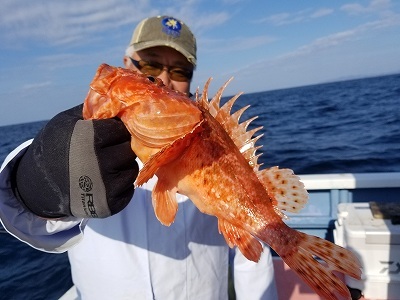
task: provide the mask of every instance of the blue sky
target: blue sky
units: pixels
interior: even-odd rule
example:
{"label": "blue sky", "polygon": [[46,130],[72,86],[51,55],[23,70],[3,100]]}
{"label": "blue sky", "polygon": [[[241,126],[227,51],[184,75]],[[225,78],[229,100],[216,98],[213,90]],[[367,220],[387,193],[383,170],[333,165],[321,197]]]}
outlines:
{"label": "blue sky", "polygon": [[192,84],[192,90],[202,86],[209,76],[214,78],[210,91],[210,96],[230,77],[235,76],[224,95],[231,95],[240,91],[247,93],[386,74],[400,73],[400,0],[311,0],[305,1],[277,0],[187,0],[173,1],[133,0],[62,1],[56,0],[2,0],[0,15],[0,91],[0,126],[47,119],[59,112],[82,102],[88,90],[88,86],[99,64],[104,63],[122,67],[122,58],[136,24],[145,17],[165,14],[174,16],[187,23],[197,37],[198,47],[198,64]]}

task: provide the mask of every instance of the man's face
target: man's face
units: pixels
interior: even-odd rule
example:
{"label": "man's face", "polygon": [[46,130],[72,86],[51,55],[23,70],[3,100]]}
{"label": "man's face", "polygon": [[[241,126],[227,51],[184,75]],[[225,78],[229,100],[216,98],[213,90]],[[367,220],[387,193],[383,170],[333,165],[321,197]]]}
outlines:
{"label": "man's face", "polygon": [[[146,61],[160,64],[170,69],[175,67],[180,68],[187,70],[193,70],[194,66],[179,52],[169,47],[154,47],[152,48],[146,49],[136,52],[132,55],[132,59],[139,61],[142,60]],[[160,75],[157,76],[157,78],[161,79],[165,85],[172,89],[188,94],[189,94],[190,90],[190,80],[184,81],[177,81],[170,78],[168,71],[164,68]],[[133,63],[129,57],[125,56],[124,61],[125,67],[134,70],[139,71]]]}

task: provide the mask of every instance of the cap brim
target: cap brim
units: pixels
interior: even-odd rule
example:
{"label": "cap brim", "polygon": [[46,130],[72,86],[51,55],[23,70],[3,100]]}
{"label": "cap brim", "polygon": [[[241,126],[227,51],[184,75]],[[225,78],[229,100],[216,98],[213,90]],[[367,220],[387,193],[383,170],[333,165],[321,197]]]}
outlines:
{"label": "cap brim", "polygon": [[164,40],[151,40],[153,41],[141,42],[133,44],[135,51],[138,51],[154,47],[160,46],[164,46],[172,48],[179,52],[186,57],[189,62],[195,66],[196,66],[196,58],[180,46],[177,44],[172,42],[168,42]]}

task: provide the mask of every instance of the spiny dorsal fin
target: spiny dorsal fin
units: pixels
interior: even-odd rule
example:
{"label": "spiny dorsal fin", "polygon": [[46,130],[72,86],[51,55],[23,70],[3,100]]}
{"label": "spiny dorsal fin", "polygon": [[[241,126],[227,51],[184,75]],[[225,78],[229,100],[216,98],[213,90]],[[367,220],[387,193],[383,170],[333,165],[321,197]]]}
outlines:
{"label": "spiny dorsal fin", "polygon": [[239,124],[239,120],[243,113],[250,105],[246,106],[231,114],[231,110],[235,102],[242,93],[238,93],[229,100],[221,107],[220,102],[223,92],[229,83],[234,78],[231,78],[221,87],[210,101],[208,99],[208,88],[211,81],[211,77],[205,84],[203,92],[200,97],[196,91],[196,100],[199,105],[208,110],[211,115],[217,120],[229,135],[235,144],[254,170],[257,171],[260,165],[257,163],[258,157],[262,154],[256,155],[255,152],[263,146],[255,146],[256,141],[263,135],[259,135],[255,137],[252,136],[263,127],[260,127],[247,131],[247,129],[250,123],[258,117],[254,117]]}
{"label": "spiny dorsal fin", "polygon": [[298,176],[295,175],[291,169],[280,169],[276,166],[271,168],[255,172],[259,179],[263,184],[272,200],[274,206],[281,210],[297,213],[304,207],[308,200],[308,194]]}
{"label": "spiny dorsal fin", "polygon": [[292,170],[288,169],[280,169],[276,166],[269,169],[259,170],[259,167],[263,164],[258,164],[258,158],[262,153],[256,155],[257,150],[263,146],[255,146],[256,142],[264,135],[252,136],[263,127],[262,126],[247,131],[249,124],[258,117],[251,118],[239,124],[239,119],[243,113],[249,106],[246,106],[231,114],[231,110],[235,102],[242,93],[237,94],[220,107],[220,101],[224,90],[232,79],[228,80],[217,92],[215,96],[209,101],[208,98],[208,88],[211,81],[211,77],[206,83],[201,98],[196,91],[196,100],[199,105],[208,110],[211,115],[217,120],[229,135],[255,172],[272,200],[276,213],[283,218],[287,218],[282,211],[297,212],[303,208],[308,200],[308,194],[298,176],[294,175]]}

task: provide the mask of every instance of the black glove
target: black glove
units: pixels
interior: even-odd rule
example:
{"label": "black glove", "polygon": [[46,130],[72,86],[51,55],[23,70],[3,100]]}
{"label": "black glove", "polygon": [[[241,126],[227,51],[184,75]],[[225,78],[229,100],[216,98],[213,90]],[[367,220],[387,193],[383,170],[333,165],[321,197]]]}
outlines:
{"label": "black glove", "polygon": [[71,216],[89,218],[104,218],[119,212],[129,203],[134,192],[134,182],[138,173],[138,166],[135,160],[136,156],[130,148],[130,135],[124,125],[119,119],[93,120],[82,120],[82,104],[69,110],[62,112],[49,121],[45,127],[40,131],[19,162],[14,170],[13,183],[14,192],[19,200],[36,215],[46,218],[58,218]]}

